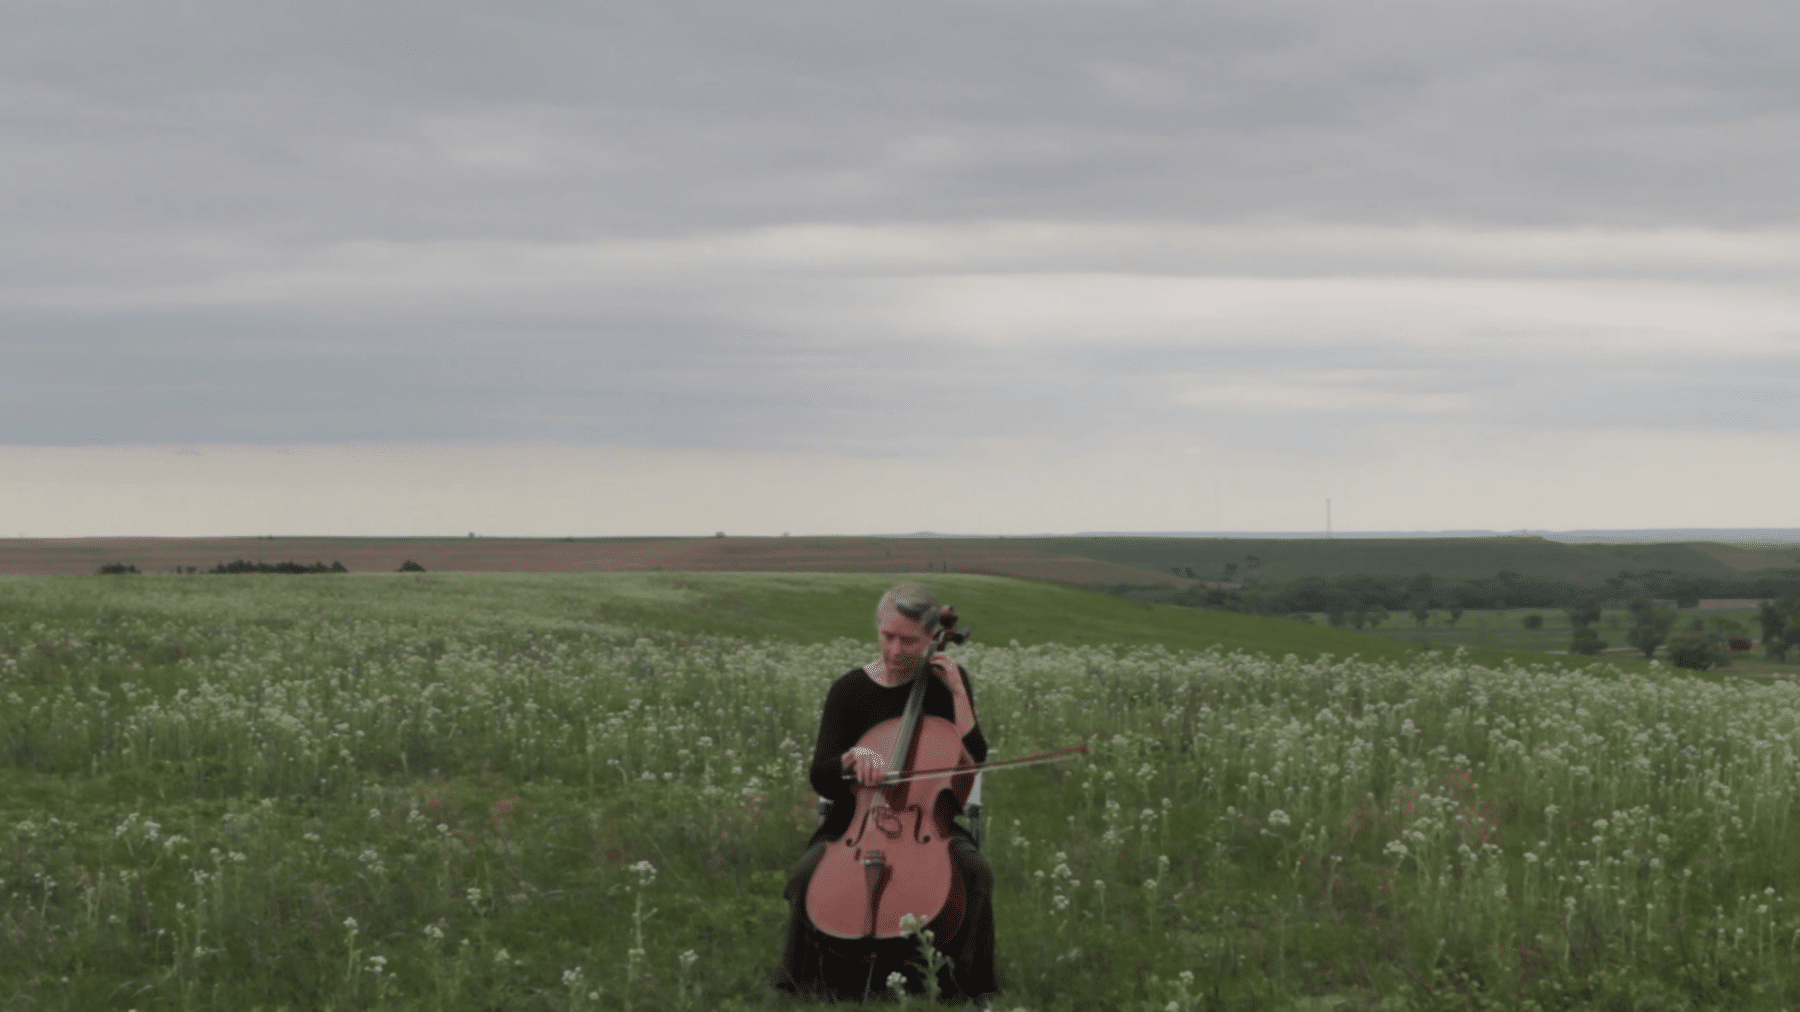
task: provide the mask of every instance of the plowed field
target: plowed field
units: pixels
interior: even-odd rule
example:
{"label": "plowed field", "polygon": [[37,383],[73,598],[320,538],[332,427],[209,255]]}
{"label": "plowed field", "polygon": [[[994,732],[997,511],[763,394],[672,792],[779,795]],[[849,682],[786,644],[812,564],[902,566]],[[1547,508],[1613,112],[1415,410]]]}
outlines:
{"label": "plowed field", "polygon": [[994,574],[1080,584],[1186,585],[1194,581],[1104,561],[1049,552],[1033,540],[998,538],[760,537],[586,539],[461,538],[117,538],[0,540],[0,573],[18,575],[89,575],[105,563],[129,563],[146,572],[170,571],[185,566],[204,568],[238,559],[253,561],[341,562],[353,572],[393,571],[409,558],[432,571],[517,572],[702,571],[907,572],[938,571]]}

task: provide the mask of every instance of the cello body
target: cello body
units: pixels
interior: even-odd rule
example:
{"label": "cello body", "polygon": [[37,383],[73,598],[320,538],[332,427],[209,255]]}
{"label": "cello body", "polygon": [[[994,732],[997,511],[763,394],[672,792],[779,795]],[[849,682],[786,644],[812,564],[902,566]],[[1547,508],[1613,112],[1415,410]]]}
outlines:
{"label": "cello body", "polygon": [[[806,899],[808,917],[820,932],[841,939],[893,939],[906,934],[900,918],[911,913],[945,939],[954,933],[964,917],[964,890],[949,848],[951,813],[966,800],[973,782],[973,773],[948,778],[855,787],[856,809],[847,831],[830,846],[812,876]],[[901,752],[898,739],[907,719],[892,718],[868,730],[858,744],[886,755],[909,755],[908,768],[923,769],[974,765],[951,721],[927,714],[918,715],[911,748]]]}

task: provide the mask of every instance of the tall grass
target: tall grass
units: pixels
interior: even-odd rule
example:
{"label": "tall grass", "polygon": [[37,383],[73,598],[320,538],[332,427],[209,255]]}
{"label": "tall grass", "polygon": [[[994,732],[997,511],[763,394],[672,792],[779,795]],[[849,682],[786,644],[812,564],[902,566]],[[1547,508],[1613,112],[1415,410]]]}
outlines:
{"label": "tall grass", "polygon": [[[319,604],[272,616],[246,581],[240,609],[196,608],[177,578],[126,592],[75,580],[0,586],[0,931],[0,1006],[41,1009],[689,1009],[783,1005],[765,989],[785,911],[779,888],[813,821],[804,773],[824,685],[872,652],[864,642],[780,643],[529,619],[493,600],[412,612],[386,604],[389,580],[314,577]],[[1445,656],[1404,665],[1043,643],[962,649],[996,756],[1086,741],[1096,752],[1086,765],[996,774],[988,797],[1005,1008],[1055,1009],[1787,1007],[1800,998],[1800,849],[1795,846],[1800,694],[1790,683],[1748,687],[1651,674],[1476,666]]]}

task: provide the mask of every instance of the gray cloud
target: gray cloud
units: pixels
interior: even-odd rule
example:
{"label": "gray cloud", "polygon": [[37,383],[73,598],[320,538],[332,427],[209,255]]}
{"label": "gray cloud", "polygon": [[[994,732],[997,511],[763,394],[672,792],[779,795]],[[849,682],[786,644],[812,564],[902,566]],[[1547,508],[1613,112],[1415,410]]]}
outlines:
{"label": "gray cloud", "polygon": [[1384,341],[1379,333],[1321,340],[1301,326],[1279,325],[1251,339],[1203,319],[1182,333],[1085,334],[1019,343],[966,341],[907,326],[903,341],[783,331],[748,324],[730,332],[707,320],[599,314],[560,318],[482,313],[271,313],[253,308],[96,315],[77,326],[54,316],[32,327],[43,339],[13,344],[0,385],[0,428],[16,443],[110,443],[556,440],[717,448],[881,452],[899,439],[924,447],[960,439],[1129,440],[1149,433],[1230,432],[1246,447],[1352,445],[1379,424],[1792,432],[1800,420],[1793,394],[1800,369],[1791,353],[1716,354],[1706,345],[1660,347],[1627,331],[1611,354],[1559,354],[1555,343],[1579,344],[1580,329],[1541,327],[1530,343],[1499,335],[1477,342],[1461,332],[1441,342]]}
{"label": "gray cloud", "polygon": [[963,439],[1083,442],[1230,430],[1246,447],[1330,448],[1406,425],[1793,433],[1800,362],[1795,178],[1800,74],[1788,51],[1800,12],[1781,4],[1435,4],[860,3],[581,4],[28,5],[0,15],[0,199],[9,210],[0,258],[0,444],[535,440],[872,454]]}
{"label": "gray cloud", "polygon": [[931,220],[967,217],[1218,221],[1290,216],[1333,221],[1761,225],[1796,220],[1788,191],[1800,135],[1794,120],[1800,76],[1787,50],[1800,17],[1786,4],[1381,4],[1350,6],[1320,2],[1272,5],[1059,3],[658,5],[323,4],[277,9],[213,3],[173,9],[111,4],[15,7],[2,34],[10,202],[28,221],[119,228],[223,224],[290,236],[570,235],[827,220]]}

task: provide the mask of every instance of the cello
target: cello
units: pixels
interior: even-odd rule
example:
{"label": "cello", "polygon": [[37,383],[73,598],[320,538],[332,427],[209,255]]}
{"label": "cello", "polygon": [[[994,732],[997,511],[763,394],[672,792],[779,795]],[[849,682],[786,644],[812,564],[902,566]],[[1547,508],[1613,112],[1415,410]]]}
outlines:
{"label": "cello", "polygon": [[903,713],[864,732],[857,745],[887,756],[886,776],[879,786],[855,785],[856,808],[846,831],[829,847],[812,874],[806,897],[806,913],[817,931],[834,939],[875,943],[901,938],[910,932],[901,919],[910,913],[942,940],[952,937],[963,922],[966,902],[958,867],[950,852],[952,815],[967,803],[977,773],[986,769],[1051,761],[1088,753],[1086,746],[989,763],[974,763],[952,721],[922,712],[933,656],[947,645],[966,641],[967,630],[958,630],[955,609],[946,605],[939,614],[939,628],[923,654]]}

